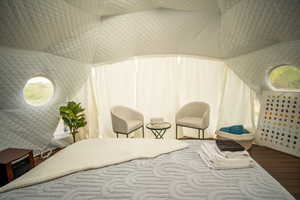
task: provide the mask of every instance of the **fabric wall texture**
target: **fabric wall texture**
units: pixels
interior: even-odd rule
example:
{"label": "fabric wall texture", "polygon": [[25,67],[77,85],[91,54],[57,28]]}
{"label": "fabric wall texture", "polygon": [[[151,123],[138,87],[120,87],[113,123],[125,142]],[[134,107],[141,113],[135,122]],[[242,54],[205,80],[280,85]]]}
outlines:
{"label": "fabric wall texture", "polygon": [[300,40],[297,41],[287,42],[274,45],[248,54],[233,58],[225,60],[226,64],[248,85],[260,94],[264,90],[270,90],[270,87],[268,85],[268,78],[267,78],[269,71],[275,67],[280,65],[287,64],[293,65],[300,68],[300,54],[299,56],[300,48]]}
{"label": "fabric wall texture", "polygon": [[[156,105],[172,110],[191,100],[200,98],[212,102],[214,106],[213,115],[220,111],[220,118],[211,119],[212,128],[230,120],[237,122],[239,118],[226,118],[240,115],[231,115],[230,112],[250,112],[248,108],[231,99],[236,96],[235,91],[239,91],[240,96],[234,99],[242,102],[253,96],[249,88],[259,93],[264,89],[269,89],[265,81],[265,72],[271,67],[282,64],[292,64],[299,67],[300,11],[300,2],[296,0],[276,0],[272,1],[252,0],[110,0],[103,1],[98,0],[1,0],[0,5],[0,115],[0,148],[11,146],[38,148],[46,145],[57,123],[57,106],[67,98],[72,99],[74,95],[83,102],[88,110],[94,109],[95,105],[123,103],[115,99],[121,92],[124,104],[146,110],[147,116],[162,115],[171,120],[172,113],[161,114]],[[101,67],[102,72],[95,71],[88,84],[89,64],[102,64],[106,62],[112,62],[134,56],[155,54],[170,54],[207,56],[225,60],[230,69],[217,70],[213,67],[203,67],[210,76],[205,76],[190,62],[181,57],[173,66],[174,61],[167,61],[159,70],[163,71],[158,75],[147,68],[148,64],[141,60],[136,61],[125,69],[123,65],[119,64]],[[21,91],[25,83],[30,77],[44,74],[56,81],[56,91],[54,100],[46,106],[35,108],[28,106],[21,97]],[[108,88],[119,88],[118,92],[114,91],[107,92],[103,98],[89,95]],[[92,116],[100,116],[99,111],[106,113],[98,105],[98,110],[89,115],[89,119],[96,119]],[[222,94],[206,91],[204,86],[211,85]],[[166,89],[189,87],[180,94]],[[114,69],[119,72],[113,75],[114,84],[103,74],[112,74]],[[184,70],[178,65],[183,62],[194,67]],[[210,80],[211,76],[219,76],[220,80],[216,83]],[[241,115],[242,121],[250,121],[249,115]],[[89,129],[97,129],[98,123],[94,121]],[[145,88],[135,87],[143,82],[149,85]],[[161,91],[160,81],[165,81],[165,90]],[[181,80],[178,76],[185,73],[189,78]],[[234,109],[224,106],[226,101],[230,105],[236,105]],[[162,101],[155,100],[163,94],[166,100]],[[197,81],[202,85],[191,85],[190,81]],[[86,131],[79,137],[91,137]],[[101,85],[92,83],[99,80],[101,76]],[[220,89],[221,82],[225,82],[224,89]],[[166,103],[174,97],[175,103]],[[125,95],[134,94],[133,100]],[[142,96],[143,95],[148,98],[143,103]],[[150,77],[142,78],[146,74],[150,74]],[[192,90],[199,91],[192,95]],[[138,61],[146,67],[136,67],[142,65]],[[128,91],[122,89],[126,86]]]}
{"label": "fabric wall texture", "polygon": [[[211,108],[210,125],[207,131],[207,136],[212,136],[217,128],[224,125],[235,124],[243,124],[246,126],[253,127],[253,98],[251,89],[240,79],[222,62],[182,56],[171,56],[167,57],[137,57],[121,62],[92,68],[92,78],[95,89],[96,104],[101,118],[100,125],[100,133],[105,137],[116,137],[112,131],[110,113],[110,108],[115,105],[122,105],[131,107],[136,109],[143,113],[145,118],[145,123],[148,123],[152,117],[162,117],[167,121],[172,123],[172,130],[167,131],[166,138],[175,138],[174,126],[175,114],[181,106],[192,101],[203,101],[209,103]],[[195,131],[184,129],[184,133],[190,136],[197,136]],[[146,137],[153,137],[152,132],[146,131]]]}
{"label": "fabric wall texture", "polygon": [[[45,147],[50,142],[57,125],[59,118],[58,107],[68,98],[74,96],[86,81],[90,70],[90,66],[79,62],[45,53],[19,50],[0,47],[0,78],[1,82],[0,89],[0,150],[9,147],[13,147],[37,149]],[[50,102],[43,106],[37,107],[32,106],[26,103],[23,98],[23,88],[28,80],[37,75],[45,76],[51,80],[54,84],[55,89],[54,96]]]}

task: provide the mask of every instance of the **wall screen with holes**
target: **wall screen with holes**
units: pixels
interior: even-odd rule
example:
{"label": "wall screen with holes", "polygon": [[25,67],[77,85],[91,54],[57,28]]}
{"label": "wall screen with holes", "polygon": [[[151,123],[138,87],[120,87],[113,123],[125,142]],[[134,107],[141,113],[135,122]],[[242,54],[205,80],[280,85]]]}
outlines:
{"label": "wall screen with holes", "polygon": [[257,134],[257,140],[260,144],[300,157],[300,93],[291,93],[273,92],[267,91],[263,93],[263,100],[261,110],[260,117]]}

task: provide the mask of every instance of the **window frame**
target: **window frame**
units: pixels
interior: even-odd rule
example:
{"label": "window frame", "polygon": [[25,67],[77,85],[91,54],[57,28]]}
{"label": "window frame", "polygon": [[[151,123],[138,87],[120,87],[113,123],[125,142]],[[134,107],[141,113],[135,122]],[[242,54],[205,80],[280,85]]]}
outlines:
{"label": "window frame", "polygon": [[299,68],[292,64],[282,64],[274,66],[268,68],[266,71],[265,76],[265,80],[268,87],[270,89],[273,91],[278,92],[294,92],[299,93],[300,91],[300,89],[288,89],[290,90],[284,89],[279,89],[274,87],[271,82],[270,77],[271,73],[277,68],[283,67],[286,66],[293,66],[299,69],[300,70]]}
{"label": "window frame", "polygon": [[[27,106],[28,105],[34,107],[42,107],[47,106],[54,100],[56,92],[56,85],[54,81],[49,76],[42,74],[38,74],[33,76],[32,76],[28,79],[26,80],[25,84],[22,89],[22,96],[23,100]],[[24,90],[28,82],[29,81],[34,78],[36,78],[37,77],[41,77],[47,79],[52,84],[53,88],[53,93],[45,103],[38,105],[30,104],[25,98],[24,94]]]}

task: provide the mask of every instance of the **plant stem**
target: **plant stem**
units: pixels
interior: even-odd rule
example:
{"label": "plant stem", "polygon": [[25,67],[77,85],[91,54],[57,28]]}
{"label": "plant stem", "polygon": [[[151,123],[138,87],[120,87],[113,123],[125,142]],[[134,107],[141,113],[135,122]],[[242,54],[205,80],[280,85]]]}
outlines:
{"label": "plant stem", "polygon": [[75,136],[75,132],[72,132],[73,140],[74,144],[76,141]]}

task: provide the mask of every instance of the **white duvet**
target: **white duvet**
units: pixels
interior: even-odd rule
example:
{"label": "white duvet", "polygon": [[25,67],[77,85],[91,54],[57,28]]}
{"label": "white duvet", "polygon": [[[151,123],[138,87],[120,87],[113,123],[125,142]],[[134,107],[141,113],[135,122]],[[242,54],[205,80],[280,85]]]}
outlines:
{"label": "white duvet", "polygon": [[12,182],[0,188],[0,192],[4,192],[10,190],[22,187],[28,186],[47,181],[79,171],[98,168],[140,158],[151,158],[166,153],[182,149],[188,146],[186,143],[176,140],[139,139],[88,139],[76,143],[60,151],[25,174]]}

